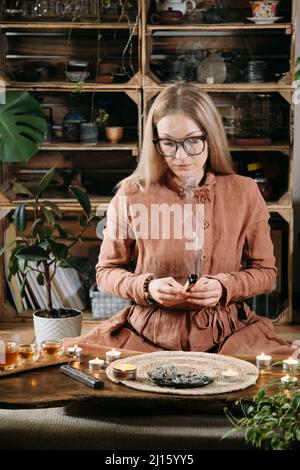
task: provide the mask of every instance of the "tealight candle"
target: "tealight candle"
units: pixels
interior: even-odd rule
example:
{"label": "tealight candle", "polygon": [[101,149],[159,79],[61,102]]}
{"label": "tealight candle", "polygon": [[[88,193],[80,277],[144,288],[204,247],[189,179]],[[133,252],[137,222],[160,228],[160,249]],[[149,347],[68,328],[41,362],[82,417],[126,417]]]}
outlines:
{"label": "tealight candle", "polygon": [[109,364],[110,363],[118,359],[120,359],[121,355],[121,351],[118,351],[113,348],[111,351],[107,351],[106,354],[106,360]]}
{"label": "tealight candle", "polygon": [[113,373],[115,378],[126,379],[135,379],[136,377],[137,367],[132,364],[125,363],[121,364],[117,364],[113,366]]}
{"label": "tealight candle", "polygon": [[262,352],[260,355],[256,356],[256,364],[258,368],[266,368],[270,366],[271,365],[272,357],[273,356],[267,355],[266,355]]}
{"label": "tealight candle", "polygon": [[281,378],[281,383],[285,385],[297,382],[297,378],[289,375],[287,375],[282,377]]}
{"label": "tealight candle", "polygon": [[68,355],[73,357],[80,358],[82,352],[82,348],[76,345],[67,348],[67,353]]}
{"label": "tealight candle", "polygon": [[288,370],[295,369],[293,368],[299,364],[299,361],[291,357],[287,358],[289,359],[283,360],[283,370]]}
{"label": "tealight candle", "polygon": [[90,371],[102,369],[104,365],[104,360],[101,359],[97,357],[88,361]]}
{"label": "tealight candle", "polygon": [[222,378],[224,381],[229,382],[233,382],[238,380],[239,378],[239,374],[237,371],[230,369],[226,370],[221,372]]}

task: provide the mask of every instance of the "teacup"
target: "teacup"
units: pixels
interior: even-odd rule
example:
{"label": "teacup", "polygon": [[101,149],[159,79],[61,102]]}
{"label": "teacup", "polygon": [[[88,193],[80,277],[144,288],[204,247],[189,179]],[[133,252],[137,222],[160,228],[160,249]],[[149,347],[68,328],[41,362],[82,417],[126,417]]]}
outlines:
{"label": "teacup", "polygon": [[62,341],[48,340],[47,341],[43,341],[40,346],[40,351],[43,357],[47,359],[55,359],[59,357],[63,354],[63,346]]}
{"label": "teacup", "polygon": [[249,2],[252,10],[252,16],[254,17],[267,18],[276,17],[278,12],[278,9],[280,1],[278,0],[266,0],[262,1],[251,1]]}
{"label": "teacup", "polygon": [[23,365],[31,364],[37,360],[39,356],[38,346],[35,344],[21,344],[19,348],[19,362]]}

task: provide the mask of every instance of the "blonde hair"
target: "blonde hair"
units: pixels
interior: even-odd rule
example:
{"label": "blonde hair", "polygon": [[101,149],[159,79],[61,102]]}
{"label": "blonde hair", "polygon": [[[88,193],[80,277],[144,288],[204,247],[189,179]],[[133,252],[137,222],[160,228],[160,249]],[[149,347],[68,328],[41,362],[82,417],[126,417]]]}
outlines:
{"label": "blonde hair", "polygon": [[215,105],[210,97],[207,93],[200,90],[199,86],[193,84],[183,83],[175,83],[165,88],[156,98],[152,105],[148,115],[145,127],[143,143],[141,154],[137,167],[131,175],[120,182],[118,186],[127,181],[136,181],[147,187],[152,184],[158,183],[167,170],[167,166],[153,143],[154,134],[158,121],[168,115],[176,113],[181,113],[191,118],[202,130],[206,132],[209,152],[208,161],[209,166],[218,174],[230,174],[234,173],[232,162],[225,130],[219,113]]}

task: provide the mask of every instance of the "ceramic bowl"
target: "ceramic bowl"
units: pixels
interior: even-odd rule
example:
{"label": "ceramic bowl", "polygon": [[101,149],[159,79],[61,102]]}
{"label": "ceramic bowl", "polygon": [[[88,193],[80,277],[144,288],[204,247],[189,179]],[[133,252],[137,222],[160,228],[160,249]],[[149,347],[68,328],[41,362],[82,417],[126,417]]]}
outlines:
{"label": "ceramic bowl", "polygon": [[278,12],[279,3],[281,3],[277,0],[267,0],[263,1],[251,1],[249,2],[252,10],[252,16],[254,17],[267,18],[276,17]]}
{"label": "ceramic bowl", "polygon": [[124,133],[124,128],[122,127],[105,127],[105,132],[106,138],[111,142],[109,143],[115,144],[119,142],[122,138]]}
{"label": "ceramic bowl", "polygon": [[69,81],[76,83],[78,82],[85,81],[89,76],[90,75],[89,72],[85,71],[69,71],[71,72],[66,72],[67,77]]}

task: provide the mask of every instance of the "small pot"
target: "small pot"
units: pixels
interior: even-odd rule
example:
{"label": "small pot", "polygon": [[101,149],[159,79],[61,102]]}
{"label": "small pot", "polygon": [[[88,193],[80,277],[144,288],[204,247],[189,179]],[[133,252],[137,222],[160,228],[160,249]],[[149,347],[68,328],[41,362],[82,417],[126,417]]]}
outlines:
{"label": "small pot", "polygon": [[86,122],[86,119],[80,114],[74,111],[71,111],[64,116],[62,123],[62,134],[65,141],[70,142],[80,142],[80,127],[83,122]]}
{"label": "small pot", "polygon": [[122,127],[105,127],[105,134],[110,143],[115,144],[119,142],[122,138],[124,133],[124,128]]}
{"label": "small pot", "polygon": [[169,25],[178,24],[182,24],[184,20],[184,16],[181,11],[175,10],[170,9],[166,11],[162,11],[158,14],[154,12],[151,16],[151,22],[154,24],[162,24]]}
{"label": "small pot", "polygon": [[97,144],[98,140],[98,127],[96,124],[92,123],[82,123],[80,127],[80,140],[82,144],[94,145]]}

